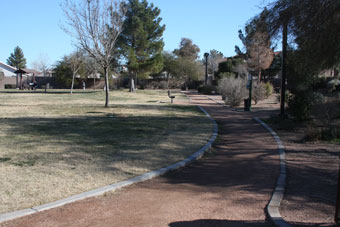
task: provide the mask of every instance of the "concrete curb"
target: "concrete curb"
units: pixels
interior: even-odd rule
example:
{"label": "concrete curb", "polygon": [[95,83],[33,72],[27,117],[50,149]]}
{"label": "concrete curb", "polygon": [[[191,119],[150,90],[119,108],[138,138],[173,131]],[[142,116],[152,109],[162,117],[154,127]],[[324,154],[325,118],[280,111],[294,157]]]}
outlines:
{"label": "concrete curb", "polygon": [[282,142],[276,132],[272,130],[269,126],[259,119],[260,118],[255,117],[254,120],[256,121],[269,131],[272,135],[277,143],[278,147],[278,150],[280,158],[280,174],[278,179],[277,182],[276,188],[275,188],[271,198],[268,205],[267,206],[267,211],[270,218],[276,226],[285,227],[289,227],[293,226],[284,221],[279,211],[279,207],[284,195],[285,190],[286,186],[286,158],[285,148]]}
{"label": "concrete curb", "polygon": [[0,223],[6,221],[28,215],[60,206],[87,198],[96,196],[104,194],[106,192],[113,191],[130,185],[148,180],[164,174],[170,171],[183,167],[196,160],[202,157],[207,150],[211,147],[217,136],[218,132],[218,127],[216,122],[207,112],[204,108],[198,106],[214,124],[213,132],[207,144],[202,147],[196,152],[185,159],[181,161],[166,167],[146,173],[142,175],[134,177],[130,179],[112,184],[95,189],[82,193],[59,200],[49,203],[27,209],[1,214],[0,215]]}

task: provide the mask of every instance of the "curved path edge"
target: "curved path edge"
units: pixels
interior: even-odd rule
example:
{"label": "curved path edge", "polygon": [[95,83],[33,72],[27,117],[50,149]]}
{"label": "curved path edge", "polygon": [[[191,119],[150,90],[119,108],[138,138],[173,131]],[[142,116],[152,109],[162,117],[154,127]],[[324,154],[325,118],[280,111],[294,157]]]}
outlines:
{"label": "curved path edge", "polygon": [[101,195],[107,192],[116,190],[130,185],[148,180],[159,176],[164,174],[168,172],[185,166],[192,162],[201,158],[208,149],[210,149],[213,143],[216,139],[218,134],[218,127],[216,122],[208,113],[205,109],[200,106],[198,106],[203,113],[213,122],[213,131],[211,136],[208,142],[196,152],[185,159],[169,166],[140,175],[127,180],[122,181],[95,189],[75,195],[59,200],[45,204],[26,209],[16,211],[7,213],[0,214],[0,223],[6,221],[39,212],[61,206],[80,200],[87,198],[96,196]]}
{"label": "curved path edge", "polygon": [[277,143],[278,147],[278,150],[280,158],[280,174],[275,188],[271,198],[267,206],[267,212],[270,218],[276,226],[285,227],[290,227],[292,226],[283,219],[279,211],[279,207],[282,200],[283,199],[286,186],[286,175],[287,177],[286,168],[286,157],[285,148],[282,142],[276,132],[272,129],[265,123],[263,121],[256,117],[254,117],[255,122],[256,121],[269,131],[274,138]]}

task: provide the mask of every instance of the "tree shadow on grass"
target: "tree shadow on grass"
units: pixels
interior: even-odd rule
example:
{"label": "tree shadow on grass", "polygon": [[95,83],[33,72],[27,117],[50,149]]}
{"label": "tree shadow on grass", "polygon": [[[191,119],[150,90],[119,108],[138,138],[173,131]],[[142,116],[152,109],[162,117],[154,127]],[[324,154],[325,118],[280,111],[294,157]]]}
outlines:
{"label": "tree shadow on grass", "polygon": [[[185,158],[205,144],[210,135],[211,126],[211,122],[204,117],[191,117],[163,116],[159,117],[141,116],[137,117],[94,117],[50,118],[16,118],[0,119],[0,124],[4,126],[2,130],[6,135],[6,142],[12,150],[8,157],[13,163],[17,160],[20,162],[25,163],[30,160],[41,165],[52,165],[58,161],[75,165],[78,163],[89,163],[92,165],[97,166],[100,171],[112,171],[113,166],[120,162],[129,162],[137,168],[146,169],[152,169],[159,168]],[[208,129],[208,132],[201,132],[201,127]],[[16,150],[13,155],[13,149]]]}
{"label": "tree shadow on grass", "polygon": [[[66,94],[70,94],[70,91],[65,91],[47,90],[47,92],[45,93],[45,91],[44,90],[28,91],[12,90],[8,91],[4,90],[0,90],[0,93],[11,94]],[[75,95],[79,94],[83,94],[98,93],[98,91],[73,91],[74,96]]]}

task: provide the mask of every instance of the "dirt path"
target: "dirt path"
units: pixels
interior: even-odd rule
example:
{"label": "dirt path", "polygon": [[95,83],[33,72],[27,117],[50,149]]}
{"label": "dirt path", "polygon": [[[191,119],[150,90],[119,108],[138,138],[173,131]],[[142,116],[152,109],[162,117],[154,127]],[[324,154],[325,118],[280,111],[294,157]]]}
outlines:
{"label": "dirt path", "polygon": [[0,226],[134,226],[169,226],[173,227],[194,226],[272,226],[266,219],[265,209],[277,180],[279,172],[279,162],[275,142],[268,132],[253,120],[249,114],[230,111],[201,95],[191,95],[194,102],[204,107],[216,120],[219,126],[219,136],[214,146],[213,151],[200,160],[186,167],[149,181],[139,183],[114,193],[109,193],[103,196],[84,200],[1,224]]}

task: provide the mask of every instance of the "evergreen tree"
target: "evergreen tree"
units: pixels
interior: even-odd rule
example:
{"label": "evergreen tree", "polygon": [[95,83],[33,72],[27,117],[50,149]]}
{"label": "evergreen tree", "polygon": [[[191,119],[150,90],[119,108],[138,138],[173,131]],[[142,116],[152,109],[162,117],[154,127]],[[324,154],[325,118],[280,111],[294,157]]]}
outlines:
{"label": "evergreen tree", "polygon": [[15,46],[14,52],[10,54],[10,56],[7,60],[7,64],[8,64],[12,66],[18,68],[16,69],[21,69],[26,68],[26,60],[23,53],[22,49],[18,46],[16,48]]}
{"label": "evergreen tree", "polygon": [[129,0],[127,4],[127,9],[126,18],[120,38],[119,42],[122,53],[127,63],[131,81],[130,91],[134,91],[134,82],[133,78],[143,78],[153,73],[157,73],[162,70],[163,66],[162,52],[164,45],[162,37],[166,25],[160,25],[162,18],[159,17],[161,11],[151,3],[150,6],[146,0],[138,1],[140,0]]}
{"label": "evergreen tree", "polygon": [[200,51],[200,48],[196,45],[195,45],[191,39],[186,38],[182,38],[179,47],[179,49],[176,49],[173,51],[178,57],[189,58],[193,60],[196,60]]}

